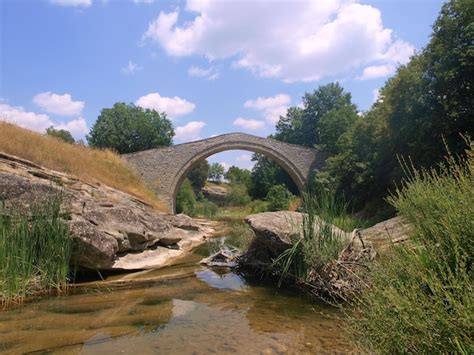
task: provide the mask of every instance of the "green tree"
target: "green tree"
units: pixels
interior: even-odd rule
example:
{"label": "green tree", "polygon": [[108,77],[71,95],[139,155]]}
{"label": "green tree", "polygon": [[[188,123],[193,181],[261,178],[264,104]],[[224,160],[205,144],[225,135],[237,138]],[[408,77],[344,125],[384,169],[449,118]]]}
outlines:
{"label": "green tree", "polygon": [[258,154],[254,154],[251,159],[256,162],[251,173],[252,184],[249,192],[253,199],[260,199],[265,198],[269,190],[275,185],[281,184],[286,186],[290,191],[296,194],[298,193],[298,188],[288,173],[272,160],[263,155]]}
{"label": "green tree", "polygon": [[190,172],[189,172],[187,177],[190,181],[195,191],[200,191],[205,185],[205,183],[208,177],[210,166],[206,159],[203,159],[194,166]]}
{"label": "green tree", "polygon": [[75,141],[73,137],[69,131],[62,129],[56,129],[52,126],[50,126],[50,127],[46,129],[46,134],[61,140],[65,142],[73,144]]}
{"label": "green tree", "polygon": [[275,185],[269,190],[265,200],[269,203],[269,210],[272,211],[287,210],[290,202],[293,196],[289,190],[283,185]]}
{"label": "green tree", "polygon": [[144,109],[133,104],[117,103],[111,108],[106,108],[102,110],[98,118],[87,137],[89,143],[92,147],[103,148],[109,148],[114,150],[121,154],[134,152],[148,149],[171,145],[174,132],[171,121],[167,119],[165,113],[159,113],[154,110]]}
{"label": "green tree", "polygon": [[240,168],[235,166],[231,166],[225,174],[225,178],[228,180],[231,185],[240,184],[246,186],[246,187],[248,191],[251,187],[252,181],[251,173],[249,170]]}
{"label": "green tree", "polygon": [[274,138],[287,142],[312,147],[321,143],[321,131],[320,120],[327,114],[332,111],[344,108],[356,112],[356,108],[351,99],[351,94],[344,91],[338,82],[321,86],[312,93],[306,93],[303,97],[303,108],[295,107],[288,109],[286,117],[281,117],[276,126],[276,133]]}
{"label": "green tree", "polygon": [[209,180],[216,182],[222,181],[221,180],[225,172],[225,170],[223,166],[221,164],[217,163],[212,163],[210,166],[208,176]]}

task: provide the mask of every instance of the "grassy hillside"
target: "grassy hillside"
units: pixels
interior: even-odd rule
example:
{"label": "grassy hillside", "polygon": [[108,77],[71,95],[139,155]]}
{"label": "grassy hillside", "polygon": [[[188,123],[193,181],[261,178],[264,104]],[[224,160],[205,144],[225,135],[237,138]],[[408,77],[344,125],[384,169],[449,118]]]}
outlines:
{"label": "grassy hillside", "polygon": [[120,156],[108,150],[101,150],[93,149],[80,145],[66,143],[52,137],[25,129],[9,123],[0,122],[0,151],[31,161],[47,168],[73,175],[85,182],[92,183],[99,182],[135,196],[161,210],[165,209],[153,192],[146,187],[143,182],[131,169]]}

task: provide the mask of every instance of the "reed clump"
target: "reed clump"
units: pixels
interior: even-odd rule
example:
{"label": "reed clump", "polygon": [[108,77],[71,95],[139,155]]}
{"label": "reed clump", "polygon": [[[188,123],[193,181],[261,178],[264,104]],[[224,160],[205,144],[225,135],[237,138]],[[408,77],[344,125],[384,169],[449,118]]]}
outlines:
{"label": "reed clump", "polygon": [[69,265],[71,253],[71,239],[68,226],[64,219],[68,217],[61,210],[61,196],[53,196],[40,203],[33,203],[27,207],[0,205],[0,306],[7,306],[21,303],[25,297],[54,290],[60,291],[65,289],[69,272]]}

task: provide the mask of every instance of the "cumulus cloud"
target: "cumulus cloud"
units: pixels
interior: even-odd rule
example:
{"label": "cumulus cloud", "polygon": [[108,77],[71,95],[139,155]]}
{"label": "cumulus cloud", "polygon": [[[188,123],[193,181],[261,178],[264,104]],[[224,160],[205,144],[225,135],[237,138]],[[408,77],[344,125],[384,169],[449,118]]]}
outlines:
{"label": "cumulus cloud", "polygon": [[264,121],[243,118],[239,117],[233,121],[233,125],[249,130],[257,130],[262,129],[266,126],[265,125]]}
{"label": "cumulus cloud", "polygon": [[84,102],[80,101],[73,101],[70,94],[59,95],[48,91],[38,94],[33,98],[33,102],[38,106],[45,111],[49,113],[63,116],[67,116],[80,115],[84,107]]}
{"label": "cumulus cloud", "polygon": [[192,121],[183,126],[176,127],[175,132],[176,133],[175,138],[180,143],[198,140],[202,138],[200,136],[202,128],[206,126],[206,123],[202,121]]}
{"label": "cumulus cloud", "polygon": [[124,74],[128,75],[132,75],[136,72],[142,69],[140,66],[132,61],[129,61],[126,67],[121,68],[121,72]]}
{"label": "cumulus cloud", "polygon": [[158,93],[150,93],[141,97],[135,102],[136,105],[144,108],[153,109],[159,112],[164,112],[172,119],[191,113],[195,109],[195,104],[188,101],[177,96],[172,97],[168,97],[162,96]]}
{"label": "cumulus cloud", "polygon": [[27,111],[21,106],[12,106],[8,104],[4,104],[0,103],[0,120],[15,124],[23,127],[43,133],[48,127],[53,126],[58,129],[65,129],[71,132],[76,137],[83,137],[88,131],[87,125],[85,119],[81,117],[67,122],[53,122],[47,114],[39,114]]}
{"label": "cumulus cloud", "polygon": [[214,67],[206,68],[208,69],[195,66],[191,66],[188,70],[188,74],[189,76],[194,77],[204,78],[208,80],[214,80],[218,78],[219,77],[219,73]]}
{"label": "cumulus cloud", "polygon": [[303,1],[240,1],[236,2],[187,0],[185,9],[168,12],[161,11],[159,15],[149,26],[142,39],[158,43],[171,56],[203,55],[210,60],[229,58],[236,58],[234,66],[247,69],[259,76],[279,78],[289,82],[318,80],[323,77],[347,72],[351,70],[372,65],[406,63],[415,48],[405,41],[395,39],[392,30],[384,27],[380,11],[371,5],[363,5],[354,0]]}
{"label": "cumulus cloud", "polygon": [[364,68],[362,75],[357,78],[360,80],[366,80],[384,77],[391,75],[395,72],[396,68],[394,65],[390,64],[387,64],[383,65],[379,65],[371,66]]}
{"label": "cumulus cloud", "polygon": [[92,2],[92,0],[50,0],[50,3],[56,5],[62,6],[79,7],[87,7],[91,6]]}
{"label": "cumulus cloud", "polygon": [[266,121],[271,124],[275,124],[279,119],[280,116],[286,115],[287,110],[291,100],[290,96],[285,94],[280,94],[270,97],[259,97],[254,100],[248,100],[244,103],[244,107],[254,109],[261,112]]}

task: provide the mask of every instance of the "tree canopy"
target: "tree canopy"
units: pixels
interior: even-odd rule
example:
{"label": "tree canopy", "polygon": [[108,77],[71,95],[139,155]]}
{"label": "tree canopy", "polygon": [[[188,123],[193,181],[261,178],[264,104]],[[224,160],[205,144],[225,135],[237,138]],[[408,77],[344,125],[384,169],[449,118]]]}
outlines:
{"label": "tree canopy", "polygon": [[47,135],[52,136],[68,143],[75,143],[75,140],[70,132],[64,129],[56,129],[52,126],[51,126],[45,130]]}
{"label": "tree canopy", "polygon": [[121,154],[128,153],[154,148],[171,145],[174,132],[171,121],[167,118],[165,113],[159,113],[154,110],[144,109],[133,104],[129,104],[118,102],[111,108],[103,108],[98,118],[87,137],[88,142],[92,147],[103,148],[109,148],[114,150]]}
{"label": "tree canopy", "polygon": [[225,170],[223,166],[221,164],[217,163],[212,163],[210,166],[208,174],[208,179],[212,181],[217,182],[221,181],[222,177],[224,176]]}

